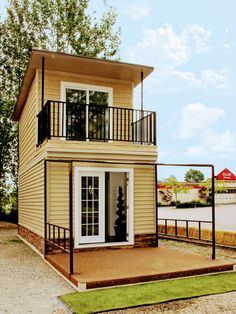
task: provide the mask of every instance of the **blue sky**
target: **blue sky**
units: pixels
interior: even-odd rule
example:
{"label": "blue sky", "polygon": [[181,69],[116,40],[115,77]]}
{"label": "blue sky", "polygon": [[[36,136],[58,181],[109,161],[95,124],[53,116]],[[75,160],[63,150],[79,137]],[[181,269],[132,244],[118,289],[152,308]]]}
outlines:
{"label": "blue sky", "polygon": [[[158,139],[159,162],[166,163],[214,163],[217,173],[226,167],[236,174],[236,87],[236,66],[235,61],[236,41],[236,21],[234,17],[236,10],[236,0],[200,0],[196,1],[182,0],[110,0],[109,3],[116,7],[118,14],[117,24],[122,29],[120,57],[124,61],[154,66],[156,71],[144,82],[144,101],[145,109],[156,111],[158,119],[157,135]],[[183,176],[183,170],[171,169],[160,170],[159,178],[164,178],[173,173],[177,175],[180,180]],[[102,0],[91,0],[92,7],[100,11]],[[140,98],[140,91],[137,87],[135,98],[135,106],[139,108]],[[6,1],[0,1],[1,13]]]}

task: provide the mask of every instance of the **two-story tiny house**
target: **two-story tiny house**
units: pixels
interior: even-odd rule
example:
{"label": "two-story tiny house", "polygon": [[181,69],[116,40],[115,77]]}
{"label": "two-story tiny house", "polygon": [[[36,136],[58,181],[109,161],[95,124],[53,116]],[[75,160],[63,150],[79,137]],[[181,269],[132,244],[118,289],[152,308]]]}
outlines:
{"label": "two-story tiny house", "polygon": [[53,245],[69,252],[77,249],[118,246],[156,246],[156,163],[157,157],[156,134],[156,114],[152,111],[133,109],[133,98],[134,88],[153,71],[152,67],[44,51],[33,49],[29,59],[28,65],[13,116],[14,120],[19,121],[19,235],[31,244],[39,251],[46,255]]}

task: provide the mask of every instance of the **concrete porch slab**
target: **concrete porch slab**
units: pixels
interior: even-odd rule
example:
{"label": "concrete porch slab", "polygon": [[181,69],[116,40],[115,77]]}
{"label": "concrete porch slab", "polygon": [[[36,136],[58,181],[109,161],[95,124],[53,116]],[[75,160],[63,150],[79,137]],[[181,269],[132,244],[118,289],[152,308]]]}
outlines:
{"label": "concrete porch slab", "polygon": [[45,259],[49,262],[66,277],[70,279],[76,286],[81,285],[87,289],[94,288],[118,285],[145,282],[157,280],[181,277],[210,273],[215,272],[233,270],[233,264],[219,260],[212,260],[208,258],[161,247],[162,248],[143,248],[121,249],[109,249],[94,251],[83,251],[74,253],[74,274],[69,277],[69,254],[64,253],[48,255]]}

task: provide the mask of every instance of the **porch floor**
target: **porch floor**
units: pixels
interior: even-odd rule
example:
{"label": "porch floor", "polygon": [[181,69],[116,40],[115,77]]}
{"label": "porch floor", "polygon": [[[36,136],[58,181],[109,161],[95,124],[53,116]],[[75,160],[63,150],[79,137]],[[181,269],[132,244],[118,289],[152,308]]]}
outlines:
{"label": "porch floor", "polygon": [[63,253],[48,255],[46,258],[48,262],[58,270],[66,277],[70,279],[75,285],[84,284],[84,288],[94,288],[150,281],[170,278],[174,278],[214,272],[232,270],[234,264],[220,260],[212,260],[209,258],[185,253],[174,250],[160,247],[162,248],[142,248],[120,249],[109,249],[94,251],[82,251],[74,253],[74,274],[69,277],[69,254]]}

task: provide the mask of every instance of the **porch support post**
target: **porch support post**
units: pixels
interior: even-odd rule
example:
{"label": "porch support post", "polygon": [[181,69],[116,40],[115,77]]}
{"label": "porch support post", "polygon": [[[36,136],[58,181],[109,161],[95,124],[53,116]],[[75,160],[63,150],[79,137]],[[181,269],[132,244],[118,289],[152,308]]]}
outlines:
{"label": "porch support post", "polygon": [[72,161],[70,162],[69,177],[69,218],[70,242],[70,274],[71,276],[74,272],[73,253],[74,246],[73,235],[73,201],[72,180]]}
{"label": "porch support post", "polygon": [[46,58],[42,57],[42,80],[41,85],[42,83],[41,98],[42,98],[41,101],[41,108],[43,108],[44,104],[44,80],[45,72],[44,74],[45,70],[44,72],[45,68],[45,59]]}
{"label": "porch support post", "polygon": [[143,112],[143,70],[141,73],[141,109]]}
{"label": "porch support post", "polygon": [[216,246],[215,239],[215,179],[214,168],[213,164],[211,168],[212,170],[212,259],[215,259],[215,244]]}
{"label": "porch support post", "polygon": [[44,258],[47,254],[47,160],[44,160]]}
{"label": "porch support post", "polygon": [[158,247],[158,187],[157,172],[157,164],[155,164],[155,201],[156,217],[156,233],[155,246]]}

